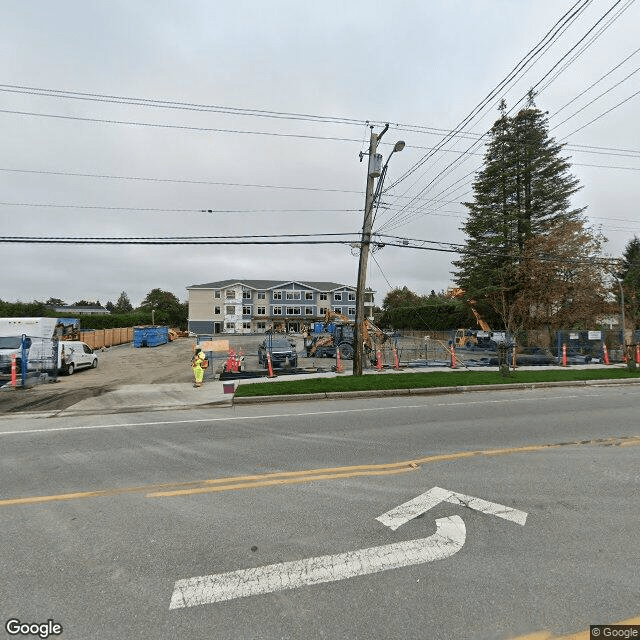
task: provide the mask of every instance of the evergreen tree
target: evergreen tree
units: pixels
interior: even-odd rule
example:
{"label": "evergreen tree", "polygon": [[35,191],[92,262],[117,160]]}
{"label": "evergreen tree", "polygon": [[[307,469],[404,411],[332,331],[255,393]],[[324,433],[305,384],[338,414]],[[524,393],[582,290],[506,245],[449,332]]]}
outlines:
{"label": "evergreen tree", "polygon": [[[474,201],[464,203],[468,210],[468,219],[462,228],[467,237],[459,259],[454,261],[456,282],[465,291],[468,298],[477,300],[480,305],[488,305],[500,318],[505,328],[512,330],[532,324],[534,314],[529,311],[537,301],[523,299],[522,293],[529,280],[532,263],[548,261],[554,256],[535,250],[534,241],[552,236],[570,222],[573,235],[591,236],[583,216],[584,209],[571,207],[570,198],[581,188],[577,179],[571,175],[569,161],[561,156],[563,146],[549,136],[547,115],[536,108],[530,92],[528,104],[513,117],[508,116],[504,100],[500,106],[500,116],[491,129],[483,166],[473,183]],[[551,248],[548,242],[544,250]]]}
{"label": "evergreen tree", "polygon": [[133,307],[126,292],[122,291],[116,303],[113,307],[113,312],[120,314],[124,314],[129,313],[133,311]]}
{"label": "evergreen tree", "polygon": [[[636,235],[634,238],[627,243],[622,257],[619,271],[616,275],[622,282],[622,286],[625,297],[625,312],[629,320],[633,323],[633,327],[636,328],[640,325],[640,240]],[[616,295],[620,303],[620,296],[619,287],[616,287]]]}

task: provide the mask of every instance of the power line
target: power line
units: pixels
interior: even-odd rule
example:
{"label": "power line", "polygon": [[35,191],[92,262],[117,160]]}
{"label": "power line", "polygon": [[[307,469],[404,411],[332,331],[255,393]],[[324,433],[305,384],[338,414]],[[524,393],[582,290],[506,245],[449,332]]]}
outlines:
{"label": "power line", "polygon": [[[140,238],[116,237],[55,237],[33,236],[5,236],[0,238],[0,243],[27,244],[42,244],[67,245],[71,244],[106,245],[227,245],[318,245],[335,244],[348,245],[353,244],[353,240],[314,240],[310,239],[300,240],[283,240],[279,238],[274,240],[263,240],[258,237],[217,237],[213,236],[208,239],[197,236],[180,238],[172,237],[162,238],[158,237]],[[452,243],[442,242],[442,246],[408,245],[404,240],[397,242],[385,242],[384,246],[396,247],[404,249],[408,249],[460,254],[463,248]],[[590,264],[601,265],[618,264],[618,260],[594,257],[564,259],[543,254],[534,257],[543,262],[575,264]],[[468,255],[491,257],[514,257],[504,252],[482,252],[464,251]],[[433,241],[422,240],[418,242],[428,243]]]}
{"label": "power line", "polygon": [[550,117],[550,119],[554,118],[566,108],[585,94],[607,77],[640,51],[640,48],[637,48],[636,50],[598,79],[567,103],[557,110]]}
{"label": "power line", "polygon": [[23,116],[76,121],[94,123],[122,125],[173,130],[181,130],[212,133],[226,133],[252,135],[315,140],[350,142],[358,142],[358,139],[326,136],[317,136],[305,134],[294,134],[274,132],[216,128],[193,126],[119,120],[99,118],[94,118],[56,114],[32,112],[15,110],[0,109],[0,113]]}
{"label": "power line", "polygon": [[177,208],[128,207],[120,206],[89,205],[43,203],[7,202],[0,202],[0,206],[32,207],[37,208],[54,208],[69,209],[92,210],[149,212],[186,213],[206,213],[210,214],[219,213],[316,213],[324,212],[326,213],[335,212],[345,213],[350,212],[362,212],[362,209],[330,209],[326,208],[306,209],[294,208],[296,209],[211,209]]}
{"label": "power line", "polygon": [[640,94],[640,90],[639,90],[607,110],[602,113],[595,118],[585,124],[572,132],[563,137],[560,141],[564,140],[572,136],[578,132],[589,126],[603,117],[621,106],[638,95]]}
{"label": "power line", "polygon": [[[444,145],[452,136],[453,132],[458,132],[477,117],[497,95],[516,79],[521,72],[529,66],[535,58],[540,56],[559,36],[563,28],[567,28],[589,4],[592,0],[585,0],[582,4],[579,0],[563,15],[545,35],[520,61],[503,79],[463,120],[451,133],[444,137],[438,147]],[[438,149],[425,155],[392,184],[386,189],[388,191],[404,181],[425,163]],[[480,141],[487,134],[482,134]]]}
{"label": "power line", "polygon": [[161,178],[134,176],[125,176],[109,174],[99,174],[42,170],[34,170],[0,167],[1,172],[58,176],[69,177],[77,177],[101,179],[107,179],[161,183],[205,185],[218,186],[225,186],[249,188],[274,189],[302,191],[313,191],[335,193],[349,193],[361,195],[363,191],[359,190],[334,189],[314,187],[304,187],[246,183],[237,183],[187,179]]}
{"label": "power line", "polygon": [[624,78],[614,85],[594,98],[571,115],[566,118],[554,126],[548,131],[552,131],[568,121],[586,109],[593,104],[598,100],[603,97],[609,93],[614,89],[640,71],[640,66]]}
{"label": "power line", "polygon": [[[623,0],[617,0],[608,11],[607,10],[570,50],[564,54],[538,82],[532,89],[533,90],[537,87],[559,66],[589,35]],[[453,161],[441,171],[424,187],[419,191],[417,195],[423,195],[426,191],[439,182],[461,161],[462,156]],[[408,218],[415,217],[415,213],[409,216],[401,216],[402,209],[381,227],[383,228],[395,221],[395,227],[405,224]],[[411,172],[405,172],[405,174],[388,188],[387,191],[392,188],[408,176]],[[473,148],[477,146],[482,139],[481,137],[467,149],[464,153],[470,152]],[[525,95],[512,107],[509,113],[527,96]],[[589,45],[604,31],[602,30],[590,41]],[[410,171],[412,172],[419,167],[417,163]],[[634,0],[629,1],[624,10],[631,4]],[[579,10],[581,12],[587,5],[583,5]],[[622,12],[621,10],[615,17],[616,20]],[[405,205],[406,208],[412,201]]]}
{"label": "power line", "polygon": [[[618,12],[613,15],[606,24],[602,26],[584,46],[563,66],[555,74],[540,90],[541,92],[545,90],[570,66],[612,25],[634,2],[636,0],[627,0],[627,4],[620,8]],[[603,17],[603,18],[620,3],[617,2]],[[595,27],[602,21],[602,17],[594,26]],[[577,43],[580,44],[584,38]],[[589,31],[586,35],[590,33]]]}
{"label": "power line", "polygon": [[157,99],[152,99],[94,93],[88,93],[58,89],[31,87],[22,85],[0,84],[0,91],[19,94],[34,95],[67,99],[150,107],[201,112],[291,120],[299,120],[315,122],[356,125],[368,124],[366,120],[337,116],[323,116],[319,115],[248,108],[218,105],[213,105]]}

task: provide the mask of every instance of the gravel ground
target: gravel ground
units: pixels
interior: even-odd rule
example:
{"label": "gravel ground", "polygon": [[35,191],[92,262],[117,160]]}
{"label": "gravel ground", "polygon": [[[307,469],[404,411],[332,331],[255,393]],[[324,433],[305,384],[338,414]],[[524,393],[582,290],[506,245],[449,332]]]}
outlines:
{"label": "gravel ground", "polygon": [[[190,383],[193,378],[190,363],[196,338],[179,338],[172,342],[152,348],[134,348],[131,344],[115,346],[98,352],[98,368],[79,370],[70,376],[60,375],[56,381],[25,388],[0,387],[0,415],[15,412],[46,411],[63,410],[84,399],[101,395],[124,385],[163,383]],[[244,369],[251,371],[265,371],[257,362],[257,347],[264,339],[265,335],[223,335],[219,339],[228,339],[230,347],[245,354]],[[299,368],[313,370],[317,368],[328,370],[336,363],[331,358],[304,358],[304,341],[300,335],[290,335],[296,342]],[[400,356],[403,361],[411,360],[418,356],[421,341],[407,338],[400,341]],[[227,355],[222,353],[220,358],[212,361],[209,375],[221,371]],[[447,355],[431,348],[429,354],[430,358],[439,358]],[[342,361],[346,372],[351,368],[351,361]]]}
{"label": "gravel ground", "polygon": [[[15,412],[62,410],[86,398],[98,396],[124,385],[159,383],[189,383],[194,379],[190,365],[195,338],[179,338],[172,342],[152,348],[134,348],[132,344],[115,346],[98,352],[98,367],[94,369],[81,369],[70,376],[60,375],[56,381],[24,389],[20,388],[0,387],[0,415]],[[257,348],[264,336],[254,335],[234,337],[230,335],[224,337],[236,351],[242,351],[245,356],[245,369],[261,370],[257,363]],[[212,370],[220,369],[224,362],[224,356],[212,362]],[[298,353],[303,354],[303,341],[301,337],[295,336]],[[318,366],[330,367],[333,360],[324,359],[315,361]],[[311,366],[313,361],[299,357],[299,367]]]}
{"label": "gravel ground", "polygon": [[10,389],[6,387],[0,388],[0,413],[23,411],[59,410],[64,409],[83,399],[100,395],[122,385],[147,383],[188,382],[193,378],[190,366],[193,339],[181,338],[167,344],[151,348],[134,348],[131,344],[112,347],[103,351],[98,351],[98,367],[94,369],[84,369],[77,371],[72,376],[60,375],[55,381],[25,389],[20,388]]}

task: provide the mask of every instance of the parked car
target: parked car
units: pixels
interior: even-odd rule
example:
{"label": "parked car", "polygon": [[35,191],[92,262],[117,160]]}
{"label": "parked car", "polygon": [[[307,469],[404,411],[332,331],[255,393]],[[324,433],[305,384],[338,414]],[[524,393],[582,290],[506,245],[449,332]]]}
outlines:
{"label": "parked car", "polygon": [[83,342],[77,341],[59,341],[60,370],[68,375],[72,375],[75,370],[83,368],[96,368],[98,365],[98,359],[92,348]]}
{"label": "parked car", "polygon": [[295,343],[285,336],[273,334],[265,339],[258,347],[258,363],[266,368],[268,366],[267,353],[270,353],[271,361],[273,367],[283,367],[288,366],[293,367],[297,367],[298,359]]}

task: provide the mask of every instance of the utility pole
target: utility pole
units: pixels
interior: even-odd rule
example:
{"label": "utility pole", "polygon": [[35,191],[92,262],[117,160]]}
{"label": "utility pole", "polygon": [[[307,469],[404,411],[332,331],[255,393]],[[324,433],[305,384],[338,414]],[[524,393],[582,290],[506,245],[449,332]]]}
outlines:
{"label": "utility pole", "polygon": [[363,344],[365,311],[364,304],[367,269],[373,221],[374,188],[375,178],[381,174],[375,169],[381,165],[380,158],[377,154],[377,147],[380,140],[389,127],[387,123],[380,134],[375,134],[371,125],[367,180],[364,216],[360,246],[359,263],[356,296],[356,309],[354,339],[353,375],[363,375]]}

